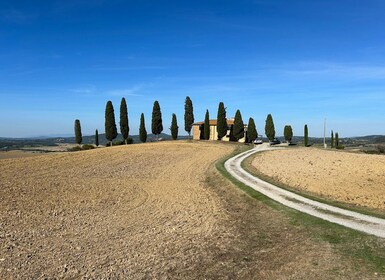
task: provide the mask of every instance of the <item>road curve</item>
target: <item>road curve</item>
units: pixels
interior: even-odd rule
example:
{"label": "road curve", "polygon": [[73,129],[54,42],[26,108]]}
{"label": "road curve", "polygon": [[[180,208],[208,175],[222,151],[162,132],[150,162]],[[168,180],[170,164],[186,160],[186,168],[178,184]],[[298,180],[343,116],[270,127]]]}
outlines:
{"label": "road curve", "polygon": [[225,168],[234,178],[270,198],[286,206],[333,223],[345,226],[349,228],[380,237],[385,238],[385,219],[378,218],[343,209],[323,203],[312,200],[283,189],[264,181],[252,175],[243,169],[241,166],[242,161],[251,155],[259,152],[277,149],[281,148],[271,148],[268,144],[264,144],[237,155],[229,159],[225,163]]}

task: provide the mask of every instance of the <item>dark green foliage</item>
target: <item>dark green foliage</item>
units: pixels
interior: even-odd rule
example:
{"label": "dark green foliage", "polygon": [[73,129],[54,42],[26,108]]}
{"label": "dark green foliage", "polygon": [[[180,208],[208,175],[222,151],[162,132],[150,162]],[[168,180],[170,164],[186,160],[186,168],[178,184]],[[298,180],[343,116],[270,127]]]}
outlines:
{"label": "dark green foliage", "polygon": [[267,117],[265,127],[265,133],[268,139],[271,141],[275,138],[275,129],[273,119],[271,114],[268,114]]}
{"label": "dark green foliage", "polygon": [[227,129],[228,127],[226,117],[226,110],[223,102],[220,102],[218,107],[217,122],[217,126],[218,140],[221,140],[227,133]]}
{"label": "dark green foliage", "polygon": [[244,137],[244,125],[240,111],[241,110],[237,110],[235,115],[233,129],[233,134],[236,140],[238,141]]}
{"label": "dark green foliage", "polygon": [[307,147],[309,146],[308,139],[308,128],[307,123],[304,127],[304,146]]}
{"label": "dark green foliage", "polygon": [[75,139],[76,143],[80,145],[82,142],[82,137],[80,121],[77,119],[76,118],[74,126],[75,134]]}
{"label": "dark green foliage", "polygon": [[190,137],[191,130],[194,122],[193,105],[191,100],[189,96],[187,96],[185,102],[185,112],[184,116],[185,124],[185,130],[188,134],[190,139]]}
{"label": "dark green foliage", "polygon": [[209,112],[207,109],[206,111],[204,125],[204,138],[205,140],[209,140],[210,138],[210,131],[209,116]]}
{"label": "dark green foliage", "polygon": [[129,133],[128,117],[127,106],[125,98],[122,98],[120,108],[120,130],[123,138],[126,144],[127,144],[127,140]]}
{"label": "dark green foliage", "polygon": [[339,144],[339,134],[337,131],[335,134],[335,146],[338,150]]}
{"label": "dark green foliage", "polygon": [[113,146],[125,145],[129,144],[133,144],[133,139],[129,137],[125,140],[117,140],[117,141],[113,143]]}
{"label": "dark green foliage", "polygon": [[98,131],[96,128],[95,135],[95,146],[98,147],[99,145],[99,136]]}
{"label": "dark green foliage", "polygon": [[291,143],[293,135],[292,127],[290,125],[286,125],[284,128],[284,134],[285,140],[289,143]]}
{"label": "dark green foliage", "polygon": [[385,145],[379,145],[381,144],[375,146],[375,147],[379,154],[385,154]]}
{"label": "dark green foliage", "polygon": [[334,148],[334,133],[332,129],[331,134],[331,148]]}
{"label": "dark green foliage", "polygon": [[171,135],[173,140],[176,140],[178,136],[178,128],[179,128],[177,124],[177,119],[175,114],[172,114],[172,120],[170,129],[171,131]]}
{"label": "dark green foliage", "polygon": [[140,120],[139,137],[141,142],[144,143],[146,142],[147,138],[147,132],[145,126],[145,122],[144,115],[142,112]]}
{"label": "dark green foliage", "polygon": [[152,117],[152,133],[158,137],[158,136],[163,130],[162,119],[161,110],[158,101],[155,101],[153,106]]}
{"label": "dark green foliage", "polygon": [[250,117],[248,123],[248,136],[249,142],[253,142],[258,136],[258,134],[255,123],[253,118]]}
{"label": "dark green foliage", "polygon": [[111,101],[108,101],[106,106],[105,115],[105,136],[108,141],[110,141],[110,145],[112,146],[112,142],[117,136],[118,135],[115,121],[114,109]]}
{"label": "dark green foliage", "polygon": [[88,150],[96,148],[92,145],[90,144],[89,144],[86,144],[82,145],[82,150]]}

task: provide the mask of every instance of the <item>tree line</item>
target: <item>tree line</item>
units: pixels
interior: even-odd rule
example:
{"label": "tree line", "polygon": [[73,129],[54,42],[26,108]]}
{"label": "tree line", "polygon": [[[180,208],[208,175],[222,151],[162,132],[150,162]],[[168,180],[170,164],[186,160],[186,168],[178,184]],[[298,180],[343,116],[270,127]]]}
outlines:
{"label": "tree line", "polygon": [[[111,146],[114,140],[118,135],[113,104],[111,101],[107,101],[105,112],[105,136]],[[155,100],[153,106],[151,124],[151,132],[159,141],[159,136],[163,130],[163,123],[161,110],[159,102]],[[127,105],[125,98],[123,96],[120,106],[120,132],[123,138],[124,144],[128,144],[130,130],[129,125]],[[227,122],[226,109],[223,102],[219,102],[217,116],[217,140],[220,140],[227,135],[229,127]],[[193,103],[188,95],[185,100],[184,109],[184,128],[190,138],[194,120]],[[238,109],[235,115],[233,124],[230,129],[233,136],[237,142],[245,136],[245,127],[240,110]],[[275,127],[272,115],[268,113],[265,123],[265,134],[270,141],[274,141],[276,137]],[[247,126],[247,141],[251,143],[258,138],[258,132],[253,118],[250,116]],[[144,144],[147,140],[147,131],[145,125],[145,119],[144,112],[140,114],[139,139]],[[178,138],[179,128],[176,115],[174,112],[172,115],[170,130],[172,139],[175,140]],[[203,131],[203,139],[210,140],[210,124],[209,111],[206,109]],[[77,118],[75,121],[75,142],[80,145],[82,141],[82,136],[80,122]],[[331,138],[331,148],[336,148],[340,149],[344,147],[339,142],[339,134],[332,131]],[[292,143],[293,131],[291,125],[285,125],[284,130],[284,138],[288,143]],[[304,130],[304,146],[309,147],[308,127],[305,123]],[[99,136],[97,128],[95,134],[95,145],[99,146]]]}

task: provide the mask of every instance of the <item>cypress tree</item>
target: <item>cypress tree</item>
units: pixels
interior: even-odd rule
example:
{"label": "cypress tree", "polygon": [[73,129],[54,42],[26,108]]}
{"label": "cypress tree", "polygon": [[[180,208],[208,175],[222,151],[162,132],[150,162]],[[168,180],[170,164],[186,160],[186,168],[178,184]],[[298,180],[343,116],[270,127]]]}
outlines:
{"label": "cypress tree", "polygon": [[238,141],[244,137],[244,125],[240,111],[241,110],[237,110],[235,115],[233,129],[233,134],[237,141]]}
{"label": "cypress tree", "polygon": [[204,125],[204,138],[205,140],[209,140],[210,138],[210,131],[209,116],[209,112],[207,109],[206,111]]}
{"label": "cypress tree", "polygon": [[159,135],[163,130],[162,119],[162,117],[160,107],[158,101],[155,101],[153,106],[152,117],[152,133],[157,136],[157,140]]}
{"label": "cypress tree", "polygon": [[191,100],[189,96],[187,96],[185,102],[185,112],[184,116],[185,126],[185,130],[188,134],[190,140],[190,137],[192,126],[194,122],[193,105]]}
{"label": "cypress tree", "polygon": [[98,147],[99,145],[99,136],[98,131],[96,128],[95,135],[95,146]]}
{"label": "cypress tree", "polygon": [[284,134],[285,140],[289,143],[291,143],[293,135],[292,127],[290,125],[286,125],[284,128]]}
{"label": "cypress tree", "polygon": [[74,126],[75,134],[75,140],[78,145],[80,145],[82,142],[82,137],[80,121],[77,119],[76,118]]}
{"label": "cypress tree", "polygon": [[275,138],[275,129],[273,119],[271,114],[268,114],[267,117],[265,125],[265,133],[268,139],[271,141]]}
{"label": "cypress tree", "polygon": [[331,148],[334,148],[334,133],[332,129],[331,134]]}
{"label": "cypress tree", "polygon": [[337,131],[335,134],[335,148],[337,148],[338,150],[339,146],[339,134]]}
{"label": "cypress tree", "polygon": [[105,136],[108,141],[110,141],[110,145],[112,146],[112,142],[117,136],[118,135],[115,121],[114,109],[111,101],[108,101],[106,106],[105,115]]}
{"label": "cypress tree", "polygon": [[127,144],[127,140],[129,133],[128,117],[127,106],[125,98],[123,97],[121,101],[120,110],[120,130],[123,138],[125,142],[125,144]]}
{"label": "cypress tree", "polygon": [[308,147],[309,143],[308,142],[308,128],[307,124],[305,124],[304,129],[304,146],[307,147]]}
{"label": "cypress tree", "polygon": [[140,141],[143,143],[145,143],[147,139],[147,132],[145,126],[145,122],[144,115],[143,113],[141,114],[140,123],[139,133]]}
{"label": "cypress tree", "polygon": [[248,123],[248,131],[247,129],[249,141],[252,142],[253,142],[256,138],[257,140],[258,134],[254,120],[254,119],[250,117]]}
{"label": "cypress tree", "polygon": [[226,110],[223,102],[220,102],[218,107],[217,120],[217,126],[218,140],[221,140],[227,134],[227,130],[228,126],[227,125],[226,114]]}
{"label": "cypress tree", "polygon": [[178,136],[178,128],[179,128],[177,124],[177,119],[175,114],[172,114],[172,120],[170,129],[171,131],[171,135],[173,140],[176,140]]}

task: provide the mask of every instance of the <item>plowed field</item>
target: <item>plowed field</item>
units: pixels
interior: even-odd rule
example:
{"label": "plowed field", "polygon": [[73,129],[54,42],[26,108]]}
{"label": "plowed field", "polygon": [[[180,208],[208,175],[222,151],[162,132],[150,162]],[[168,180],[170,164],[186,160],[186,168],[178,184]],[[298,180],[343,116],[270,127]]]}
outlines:
{"label": "plowed field", "polygon": [[299,190],[303,190],[339,201],[372,208],[385,210],[385,157],[380,155],[375,155],[357,154],[334,151],[328,151],[312,148],[300,149],[296,149],[280,150],[263,153],[256,156],[252,164],[256,168],[264,174],[273,177],[279,181]]}

